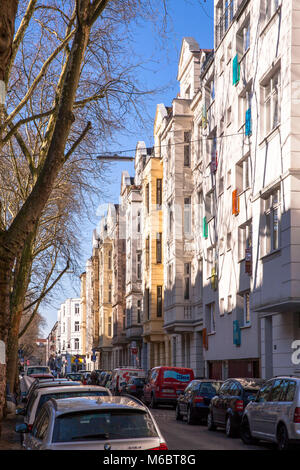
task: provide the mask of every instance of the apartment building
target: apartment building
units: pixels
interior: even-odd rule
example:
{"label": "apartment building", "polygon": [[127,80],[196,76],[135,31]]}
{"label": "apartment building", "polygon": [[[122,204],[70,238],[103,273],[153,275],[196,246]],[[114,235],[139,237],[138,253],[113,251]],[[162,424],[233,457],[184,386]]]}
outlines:
{"label": "apartment building", "polygon": [[143,342],[142,367],[146,370],[158,365],[167,365],[169,361],[169,343],[168,338],[163,329],[164,303],[163,272],[163,228],[162,205],[162,195],[163,163],[159,156],[152,149],[146,148],[144,142],[139,142],[137,146],[135,165],[136,176],[135,177],[137,184],[141,185],[142,207],[142,262],[143,270],[142,279],[143,301]]}
{"label": "apartment building", "polygon": [[[134,178],[129,176],[128,172],[122,172],[121,195],[121,204],[124,212],[125,218],[126,252],[126,258],[125,262],[126,266],[126,295],[125,293],[126,303],[125,333],[128,341],[127,346],[127,351],[128,365],[133,366],[140,366],[142,359],[142,350],[143,346],[142,335],[143,330],[142,323],[143,319],[142,312],[142,303],[143,299],[142,288],[142,206],[141,185],[136,185]],[[139,152],[138,147],[136,152]]]}
{"label": "apartment building", "polygon": [[[81,369],[84,362],[84,358],[82,352],[82,344],[81,331],[82,315],[80,307],[81,298],[68,298],[61,306],[57,316],[58,328],[58,353],[65,363],[67,368],[66,370],[76,370],[77,366]],[[77,363],[75,360],[77,355],[81,356]]]}
{"label": "apartment building", "polygon": [[107,218],[103,217],[100,223],[99,238],[99,319],[99,340],[100,362],[99,369],[109,370],[113,367],[112,350],[113,324],[112,309],[112,289],[113,267],[113,244],[111,239],[108,234]]}

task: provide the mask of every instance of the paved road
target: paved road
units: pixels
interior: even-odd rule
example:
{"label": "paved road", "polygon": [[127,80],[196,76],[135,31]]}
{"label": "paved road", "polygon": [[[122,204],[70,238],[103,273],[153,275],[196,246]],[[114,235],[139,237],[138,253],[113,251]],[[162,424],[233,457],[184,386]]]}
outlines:
{"label": "paved road", "polygon": [[167,442],[168,449],[173,450],[273,450],[274,448],[269,443],[260,444],[253,446],[248,446],[244,445],[240,438],[228,438],[223,430],[212,431],[208,431],[206,425],[200,424],[192,425],[188,425],[185,420],[181,421],[176,421],[175,416],[175,410],[167,407],[151,410],[157,422],[161,431]]}

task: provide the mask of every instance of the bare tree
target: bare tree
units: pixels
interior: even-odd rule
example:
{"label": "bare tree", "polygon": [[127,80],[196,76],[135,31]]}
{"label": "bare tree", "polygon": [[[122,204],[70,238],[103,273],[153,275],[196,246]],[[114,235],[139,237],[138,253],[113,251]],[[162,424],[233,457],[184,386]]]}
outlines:
{"label": "bare tree", "polygon": [[[8,187],[1,201],[0,262],[0,338],[7,346],[12,325],[17,331],[17,324],[26,293],[20,279],[25,279],[28,287],[33,271],[33,253],[39,249],[40,237],[45,236],[50,224],[46,221],[51,205],[45,210],[48,203],[55,194],[54,190],[58,180],[64,177],[64,169],[69,165],[74,171],[67,182],[78,181],[86,171],[90,176],[95,164],[91,154],[95,149],[95,142],[102,142],[113,130],[123,127],[130,107],[138,112],[137,101],[143,92],[136,86],[133,65],[128,60],[128,50],[124,47],[130,34],[130,22],[142,17],[155,17],[164,3],[157,0],[158,8],[154,8],[155,1],[144,0],[45,0],[38,4],[37,0],[29,0],[20,4],[17,30],[12,42],[17,2],[5,0],[3,9],[6,20],[0,25],[6,36],[5,42],[0,43],[0,79],[7,90],[6,106],[2,108],[0,124],[0,159],[12,159],[14,179],[18,179],[18,198],[10,197],[8,192],[16,190],[11,181],[6,182]],[[0,396],[4,396],[5,369],[0,370]],[[83,192],[91,187],[88,177],[81,187]],[[2,414],[2,406],[0,402],[0,418]]]}

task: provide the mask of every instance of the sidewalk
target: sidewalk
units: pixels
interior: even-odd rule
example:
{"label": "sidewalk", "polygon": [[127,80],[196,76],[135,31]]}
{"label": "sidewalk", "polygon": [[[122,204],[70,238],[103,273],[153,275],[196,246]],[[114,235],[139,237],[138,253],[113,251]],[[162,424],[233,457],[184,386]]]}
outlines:
{"label": "sidewalk", "polygon": [[0,450],[24,450],[20,444],[20,435],[15,432],[15,428],[16,424],[23,422],[22,418],[13,414],[9,414],[1,423],[2,431],[0,439]]}

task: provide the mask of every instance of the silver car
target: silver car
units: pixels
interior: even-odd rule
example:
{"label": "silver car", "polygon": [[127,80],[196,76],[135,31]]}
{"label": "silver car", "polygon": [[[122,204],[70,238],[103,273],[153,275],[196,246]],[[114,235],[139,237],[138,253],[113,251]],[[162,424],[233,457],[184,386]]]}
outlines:
{"label": "silver car", "polygon": [[245,444],[251,444],[261,440],[271,441],[277,444],[279,450],[285,450],[289,448],[290,444],[295,443],[300,444],[300,377],[283,376],[274,378],[266,382],[259,391],[254,401],[250,402],[245,409],[241,424],[241,438]]}
{"label": "silver car", "polygon": [[141,402],[133,397],[93,396],[87,397],[60,399],[51,399],[44,404],[36,418],[31,433],[25,423],[16,426],[16,432],[26,433],[26,449],[31,450],[168,450],[165,441],[149,409]]}

